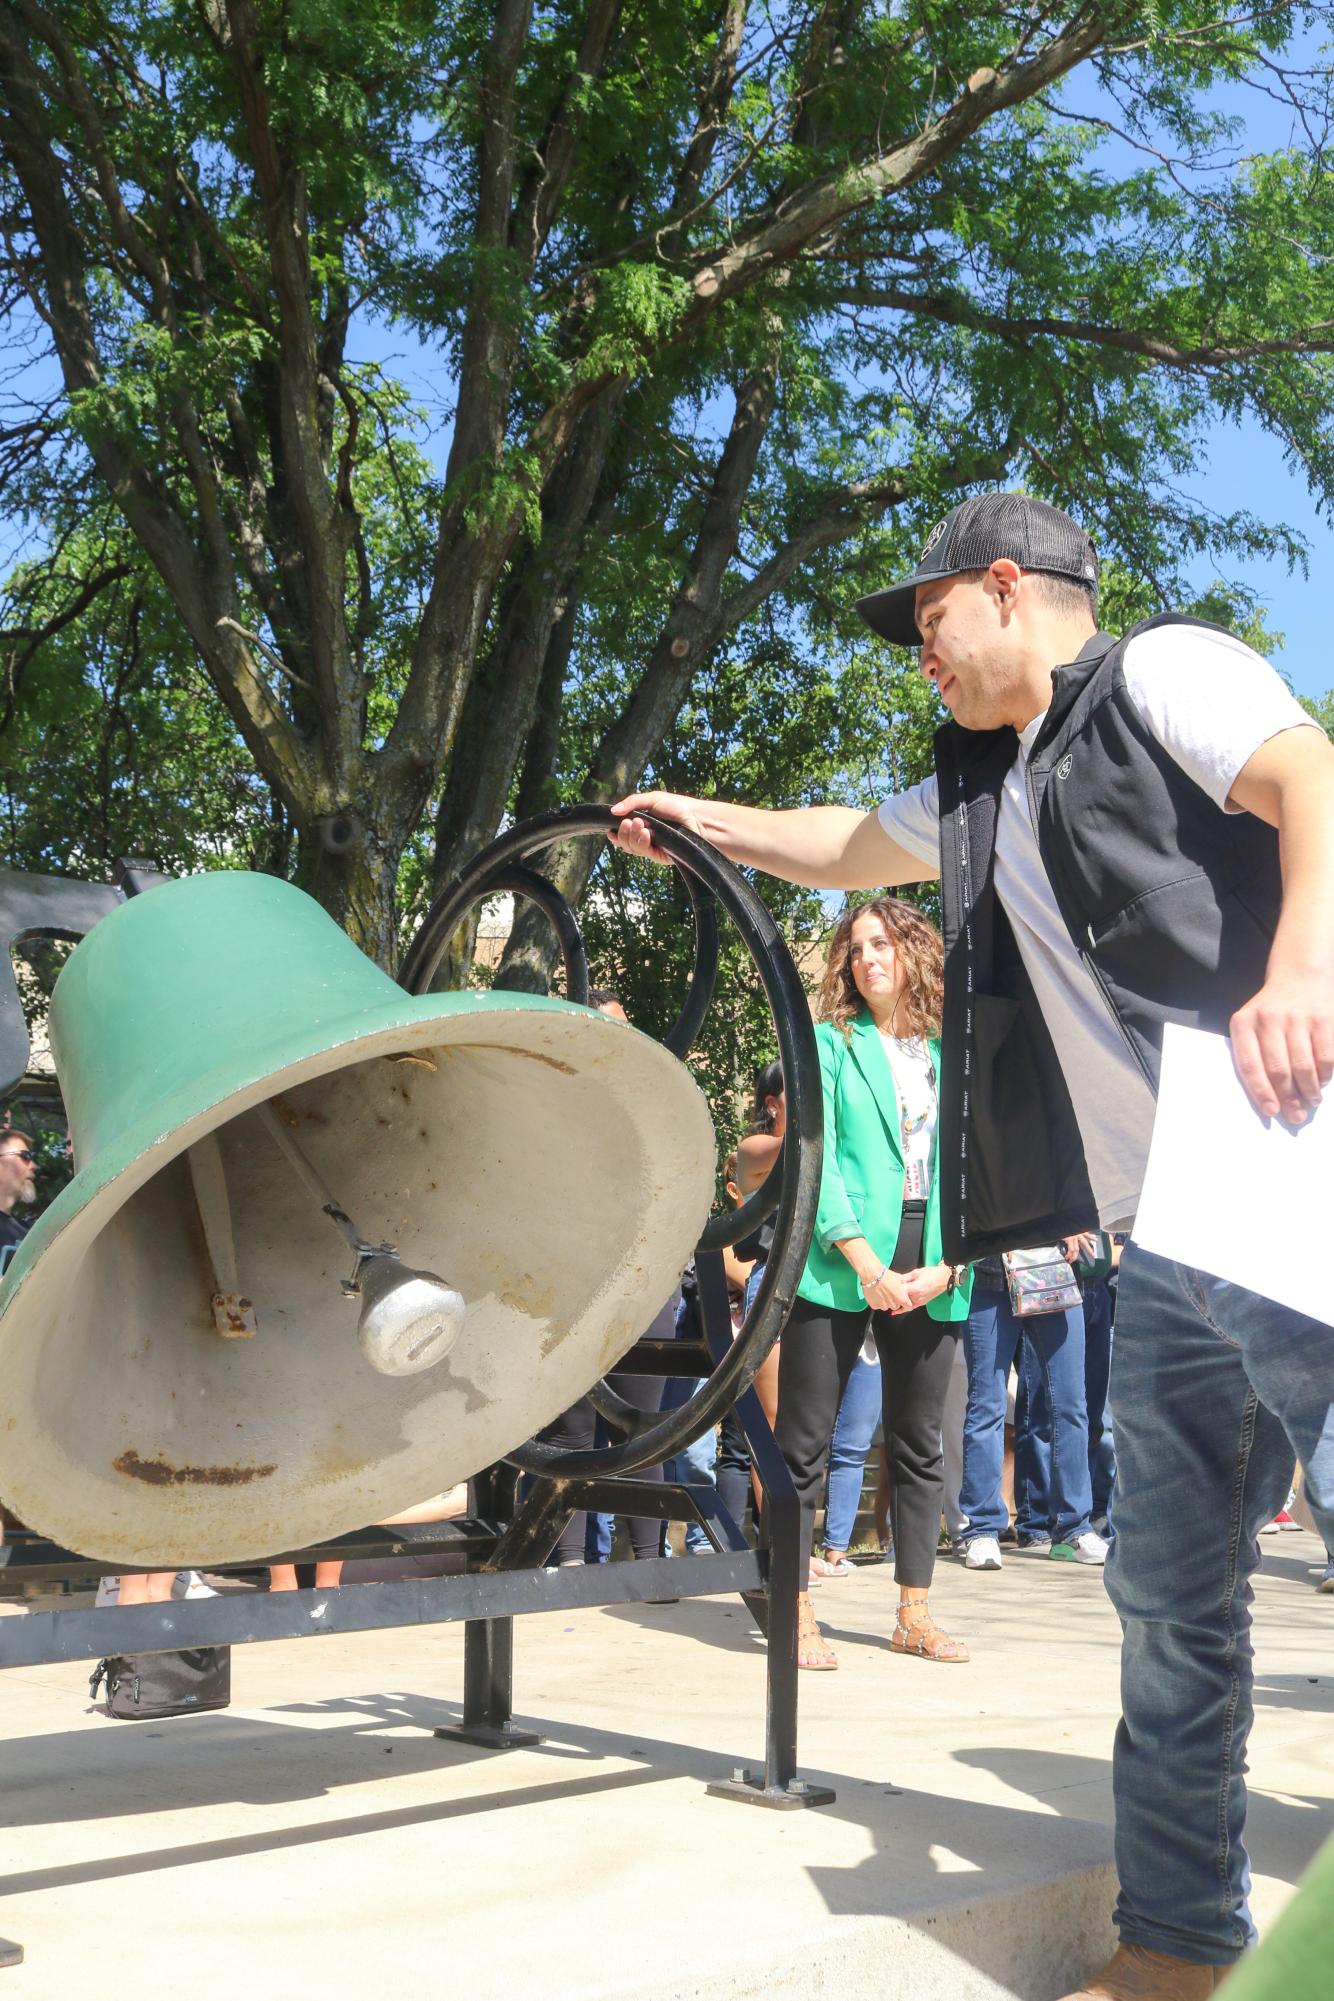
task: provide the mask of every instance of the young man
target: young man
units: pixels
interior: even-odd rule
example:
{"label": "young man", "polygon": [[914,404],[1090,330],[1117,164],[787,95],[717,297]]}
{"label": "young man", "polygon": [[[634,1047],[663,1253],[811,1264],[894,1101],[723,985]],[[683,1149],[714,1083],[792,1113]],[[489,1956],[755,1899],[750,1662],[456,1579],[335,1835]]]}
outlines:
{"label": "young man", "polygon": [[[970,498],[933,529],[915,572],[858,607],[883,638],[921,646],[920,665],[951,715],[936,737],[937,775],[866,815],[834,806],[777,813],[650,792],[622,801],[618,842],[633,853],[655,853],[642,808],[692,826],[737,861],[814,887],[867,888],[940,876],[947,960],[941,1124],[946,1258],[966,1259],[1133,1219],[1150,1136],[1162,1030],[1167,1019],[1230,1035],[1238,1071],[1259,1114],[1304,1121],[1334,1072],[1334,750],[1262,659],[1227,634],[1194,621],[1158,617],[1118,640],[1096,630],[1096,554],[1069,516],[1018,494]],[[1210,1994],[1253,1935],[1246,1900],[1244,1749],[1252,1715],[1248,1577],[1256,1562],[1255,1532],[1283,1503],[1296,1450],[1319,1518],[1334,1525],[1334,1329],[1136,1248],[1122,1259],[1113,1386],[1122,1480],[1108,1584],[1123,1622],[1123,1715],[1114,1755],[1121,1949],[1080,1995],[1140,2001],[1189,2001]]]}

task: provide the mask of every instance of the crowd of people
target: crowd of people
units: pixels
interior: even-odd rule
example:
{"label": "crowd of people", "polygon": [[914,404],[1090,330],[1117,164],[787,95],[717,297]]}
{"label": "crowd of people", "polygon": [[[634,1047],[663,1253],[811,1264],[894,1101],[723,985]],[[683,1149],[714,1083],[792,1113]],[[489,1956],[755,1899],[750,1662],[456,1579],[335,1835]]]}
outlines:
{"label": "crowd of people", "polygon": [[[776,811],[651,791],[618,802],[617,845],[662,862],[651,815],[690,827],[738,864],[820,890],[869,893],[835,927],[817,1012],[826,1145],[814,1236],[776,1355],[757,1386],[799,1496],[807,1575],[799,1613],[799,1662],[810,1671],[838,1665],[815,1616],[812,1590],[846,1573],[869,1431],[883,1426],[884,1535],[898,1589],[894,1650],[939,1664],[962,1664],[968,1649],[936,1623],[928,1601],[943,1529],[971,1573],[995,1572],[1010,1547],[1101,1568],[1122,1625],[1122,1718],[1113,1748],[1119,1950],[1069,2001],[1204,2001],[1255,1937],[1248,1905],[1245,1755],[1253,1708],[1248,1582],[1265,1528],[1282,1524],[1298,1459],[1313,1519],[1334,1544],[1334,1325],[1135,1242],[1133,1225],[1149,1151],[1166,1025],[1228,1037],[1238,1080],[1259,1120],[1305,1124],[1334,1078],[1334,749],[1266,661],[1227,632],[1163,613],[1116,637],[1097,628],[1097,552],[1070,516],[1023,493],[970,497],[933,528],[913,572],[858,604],[876,634],[918,655],[944,709],[933,776],[865,812],[833,805]],[[733,1202],[762,1183],[783,1140],[783,1079],[772,1073],[724,1179]],[[738,1522],[757,1483],[726,1424],[667,1471],[696,1483],[710,1476]],[[767,1250],[763,1237],[735,1247],[728,1274],[741,1312]],[[942,933],[885,888],[939,879]],[[555,1561],[600,1560],[610,1537],[592,1520],[564,1540]],[[31,1165],[13,1133],[0,1146],[0,1199]],[[557,1420],[568,1442],[584,1441],[597,1414],[581,1407]],[[693,1308],[688,1288],[662,1307],[658,1328],[683,1325]],[[660,1523],[631,1526],[637,1552],[660,1550]]]}

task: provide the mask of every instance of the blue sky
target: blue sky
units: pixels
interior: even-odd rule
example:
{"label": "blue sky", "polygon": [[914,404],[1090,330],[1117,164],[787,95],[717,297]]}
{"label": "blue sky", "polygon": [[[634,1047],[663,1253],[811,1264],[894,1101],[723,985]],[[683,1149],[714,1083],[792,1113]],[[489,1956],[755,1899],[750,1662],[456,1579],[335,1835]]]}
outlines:
{"label": "blue sky", "polygon": [[[1244,508],[1268,523],[1285,522],[1308,543],[1308,574],[1289,573],[1283,561],[1229,559],[1226,580],[1245,583],[1261,597],[1270,631],[1283,636],[1284,645],[1271,656],[1299,694],[1321,695],[1334,688],[1334,643],[1326,592],[1333,551],[1330,521],[1321,518],[1302,470],[1286,463],[1282,447],[1250,417],[1238,425],[1220,425],[1210,440],[1207,458],[1182,485],[1194,497],[1204,499],[1219,513]],[[1303,144],[1292,107],[1280,101],[1269,75],[1264,91],[1239,82],[1214,89],[1204,102],[1238,121],[1231,153],[1238,158]],[[1289,68],[1327,73],[1330,57],[1324,22],[1312,19],[1290,42],[1281,59]],[[1107,142],[1106,158],[1118,167],[1143,164],[1115,141]],[[1083,76],[1068,94],[1085,103],[1098,98]],[[1213,566],[1202,564],[1191,579],[1202,589],[1215,581]]]}
{"label": "blue sky", "polygon": [[[1186,485],[1194,494],[1205,495],[1219,511],[1243,506],[1266,521],[1283,520],[1300,532],[1309,543],[1309,575],[1289,574],[1281,561],[1230,561],[1229,576],[1256,589],[1264,602],[1269,629],[1284,636],[1284,648],[1271,656],[1299,694],[1319,696],[1334,688],[1334,626],[1329,599],[1332,543],[1330,524],[1320,518],[1303,475],[1285,464],[1281,448],[1252,420],[1238,427],[1220,427],[1211,441],[1209,460]],[[1195,580],[1203,587],[1212,580],[1208,567],[1201,569]]]}

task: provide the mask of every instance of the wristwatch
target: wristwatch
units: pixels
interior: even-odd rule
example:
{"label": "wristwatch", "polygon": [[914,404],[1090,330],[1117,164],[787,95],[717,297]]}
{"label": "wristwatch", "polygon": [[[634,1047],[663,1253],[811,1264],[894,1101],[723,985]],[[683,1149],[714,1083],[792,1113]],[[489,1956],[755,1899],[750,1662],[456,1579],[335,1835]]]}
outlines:
{"label": "wristwatch", "polygon": [[956,1264],[949,1267],[949,1275],[946,1287],[947,1294],[951,1294],[962,1286],[967,1275],[968,1268],[967,1264]]}

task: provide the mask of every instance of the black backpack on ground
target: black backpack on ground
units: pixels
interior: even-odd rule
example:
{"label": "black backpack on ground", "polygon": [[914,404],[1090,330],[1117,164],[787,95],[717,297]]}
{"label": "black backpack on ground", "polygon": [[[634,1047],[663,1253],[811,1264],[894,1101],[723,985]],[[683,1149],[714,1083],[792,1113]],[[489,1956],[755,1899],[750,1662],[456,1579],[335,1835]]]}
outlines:
{"label": "black backpack on ground", "polygon": [[99,1660],[90,1679],[89,1692],[95,1700],[105,1679],[107,1715],[118,1719],[143,1720],[214,1710],[230,1705],[230,1648],[224,1646],[109,1657]]}

